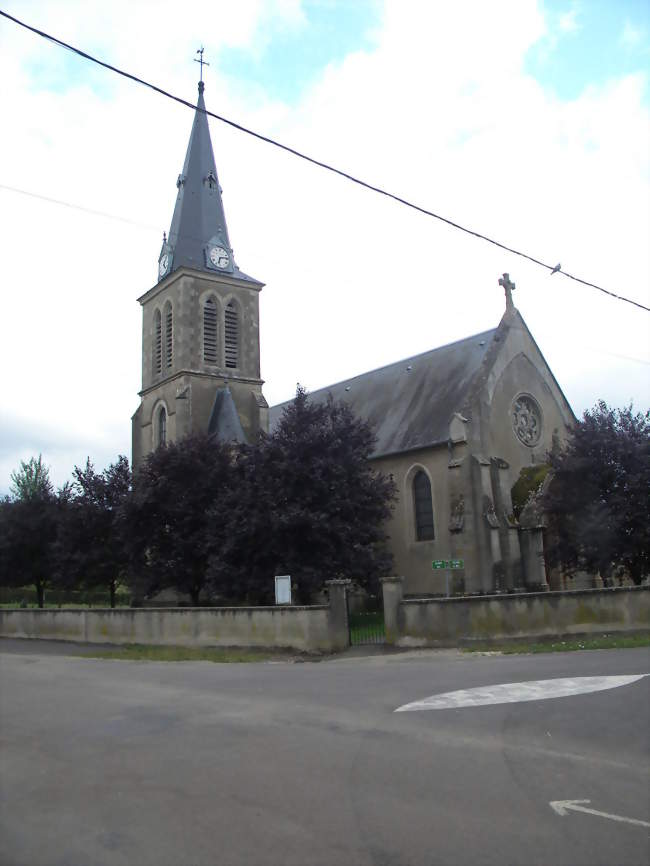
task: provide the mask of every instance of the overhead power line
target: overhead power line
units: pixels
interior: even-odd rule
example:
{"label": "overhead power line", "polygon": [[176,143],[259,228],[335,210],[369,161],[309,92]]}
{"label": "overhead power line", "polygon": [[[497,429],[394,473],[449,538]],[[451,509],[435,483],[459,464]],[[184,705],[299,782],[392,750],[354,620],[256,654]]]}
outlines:
{"label": "overhead power line", "polygon": [[[14,193],[37,199],[73,210],[75,210],[95,216],[125,223],[132,226],[159,233],[161,230],[160,226],[155,226],[151,224],[138,221],[116,214],[92,208],[76,203],[65,200],[47,196],[27,190],[0,183],[0,190],[5,190]],[[184,232],[181,236],[186,239],[203,242],[204,238]]]}
{"label": "overhead power line", "polygon": [[[75,210],[95,216],[125,223],[132,226],[150,231],[161,232],[160,227],[151,224],[138,221],[116,214],[92,208],[76,203],[65,200],[47,196],[27,190],[0,183],[0,190],[5,190],[14,193],[37,199],[73,210]],[[182,233],[182,237],[188,239],[196,241],[203,242],[204,238],[186,233]]]}
{"label": "overhead power line", "polygon": [[94,215],[122,222],[137,227],[149,230],[158,231],[158,227],[148,224],[129,219],[129,218],[95,209],[63,200],[50,197],[30,191],[0,183],[0,188],[8,191],[62,206]]}
{"label": "overhead power line", "polygon": [[[566,272],[557,264],[551,265],[533,256],[513,248],[481,233],[468,228],[430,210],[324,162],[218,114],[205,110],[205,114],[238,130],[276,147],[318,167],[331,172],[367,189],[488,243],[534,263],[554,274],[559,272],[563,276],[614,298],[650,312],[650,308],[638,302],[608,290],[598,285]],[[195,111],[197,107],[191,102],[173,94],[154,84],[99,59],[1,10],[0,15],[35,34],[81,57],[148,88]]]}

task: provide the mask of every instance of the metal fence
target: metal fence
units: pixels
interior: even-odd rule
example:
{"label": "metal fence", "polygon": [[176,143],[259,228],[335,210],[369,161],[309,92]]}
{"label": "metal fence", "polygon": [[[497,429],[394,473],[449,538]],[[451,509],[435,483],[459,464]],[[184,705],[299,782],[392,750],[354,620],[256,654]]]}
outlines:
{"label": "metal fence", "polygon": [[376,610],[349,614],[348,617],[350,640],[352,646],[360,645],[381,644],[385,644],[384,616],[383,611]]}

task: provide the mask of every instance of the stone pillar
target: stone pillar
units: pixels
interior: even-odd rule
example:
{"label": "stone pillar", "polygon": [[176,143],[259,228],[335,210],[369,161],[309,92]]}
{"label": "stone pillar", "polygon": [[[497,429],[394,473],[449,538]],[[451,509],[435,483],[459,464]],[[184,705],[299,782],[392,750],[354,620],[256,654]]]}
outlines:
{"label": "stone pillar", "polygon": [[401,576],[389,576],[381,579],[384,611],[384,622],[386,641],[387,645],[395,645],[401,636],[402,630],[402,620],[400,604],[403,596],[403,584],[404,578]]}
{"label": "stone pillar", "polygon": [[[448,469],[449,525],[448,523],[450,558],[464,560],[465,570],[453,572],[450,577],[451,595],[463,595],[476,581],[477,577],[473,563],[465,560],[467,546],[471,546],[474,528],[473,524],[472,505],[471,470],[467,456],[468,441],[467,430],[468,419],[459,413],[454,413],[449,428],[448,450],[449,456]],[[465,520],[467,512],[470,520]]]}
{"label": "stone pillar", "polygon": [[502,557],[499,531],[500,523],[492,497],[491,465],[489,460],[479,454],[474,454],[472,460],[475,483],[474,493],[476,512],[475,523],[477,529],[475,539],[478,551],[481,570],[481,584],[475,588],[488,593],[494,592],[497,588],[502,591],[504,587],[499,575],[502,568]]}
{"label": "stone pillar", "polygon": [[191,432],[191,386],[184,381],[177,389],[175,400],[176,432],[175,441],[179,441]]}
{"label": "stone pillar", "polygon": [[521,539],[522,561],[526,587],[533,587],[539,590],[548,590],[549,588],[546,578],[544,561],[543,530],[541,526],[521,529]]}
{"label": "stone pillar", "polygon": [[334,579],[325,582],[329,592],[329,629],[332,652],[342,651],[350,645],[347,604],[347,591],[353,582],[348,579]]}
{"label": "stone pillar", "polygon": [[501,560],[505,584],[500,587],[501,591],[508,590],[523,591],[522,556],[519,544],[518,526],[514,520],[509,477],[509,464],[501,458],[493,457],[490,460],[490,470],[492,486],[492,496],[499,523],[499,537]]}

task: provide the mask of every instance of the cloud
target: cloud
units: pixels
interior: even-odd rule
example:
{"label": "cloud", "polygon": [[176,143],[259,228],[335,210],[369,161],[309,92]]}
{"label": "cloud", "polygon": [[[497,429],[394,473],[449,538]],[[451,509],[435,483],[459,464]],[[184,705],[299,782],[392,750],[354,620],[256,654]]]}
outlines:
{"label": "cloud", "polygon": [[619,43],[626,48],[638,48],[646,39],[646,32],[644,28],[635,26],[626,18],[619,40]]}
{"label": "cloud", "polygon": [[[272,15],[262,2],[227,6],[223,4],[129,4],[129,28],[114,27],[127,5],[88,4],[83,22],[68,3],[33,3],[29,14],[36,23],[186,97],[195,94],[194,52],[203,38],[212,65],[206,75],[207,107],[396,192],[444,215],[648,305],[650,277],[646,241],[650,234],[647,83],[643,76],[618,76],[566,102],[545,91],[525,69],[525,54],[543,38],[549,24],[533,0],[498,4],[434,4],[386,1],[373,43],[320,70],[291,107],[267,94],[263,81],[245,86],[220,74],[218,49],[225,44],[255,45],[276,27],[300,27],[309,4],[281,3]],[[647,357],[648,314],[611,299],[374,195],[212,120],[211,129],[231,238],[241,269],[268,283],[261,296],[262,371],[269,403],[291,397],[299,380],[311,389],[494,326],[504,309],[498,275],[508,270],[517,284],[515,300],[578,415],[600,397],[617,406],[633,398],[640,409],[650,403],[647,368],[605,353]],[[0,361],[8,372],[5,406],[28,432],[45,429],[63,444],[50,459],[60,477],[88,454],[101,466],[130,450],[130,422],[141,381],[141,314],[135,299],[153,286],[163,229],[168,230],[191,123],[191,111],[105,72],[99,94],[90,73],[72,76],[56,91],[44,89],[50,63],[58,76],[61,51],[3,22],[0,27],[5,76],[0,106],[9,123],[0,182],[160,227],[157,232],[0,191],[0,216],[5,290],[0,328]],[[6,473],[18,463],[6,449],[0,471]],[[35,57],[42,63],[37,82],[30,69]],[[24,448],[45,444],[24,435]],[[63,445],[71,430],[80,442]],[[225,23],[205,29],[205,20]]]}
{"label": "cloud", "polygon": [[558,16],[558,29],[563,33],[572,33],[577,31],[581,28],[578,22],[578,9],[575,7],[569,11]]}
{"label": "cloud", "polygon": [[579,18],[583,12],[578,5],[573,5],[567,12],[556,12],[550,9],[539,10],[540,14],[538,20],[540,29],[539,38],[530,43],[529,47],[535,47],[537,60],[542,67],[553,63],[566,37],[575,36],[583,29],[583,25]]}

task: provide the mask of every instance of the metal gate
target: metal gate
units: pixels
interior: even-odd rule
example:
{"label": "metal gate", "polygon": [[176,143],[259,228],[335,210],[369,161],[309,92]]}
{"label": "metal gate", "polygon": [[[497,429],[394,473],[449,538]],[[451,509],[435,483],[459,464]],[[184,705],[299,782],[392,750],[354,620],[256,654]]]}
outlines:
{"label": "metal gate", "polygon": [[350,644],[353,646],[379,644],[385,644],[384,616],[382,598],[369,599],[369,608],[360,612],[350,613],[348,608],[348,621]]}

